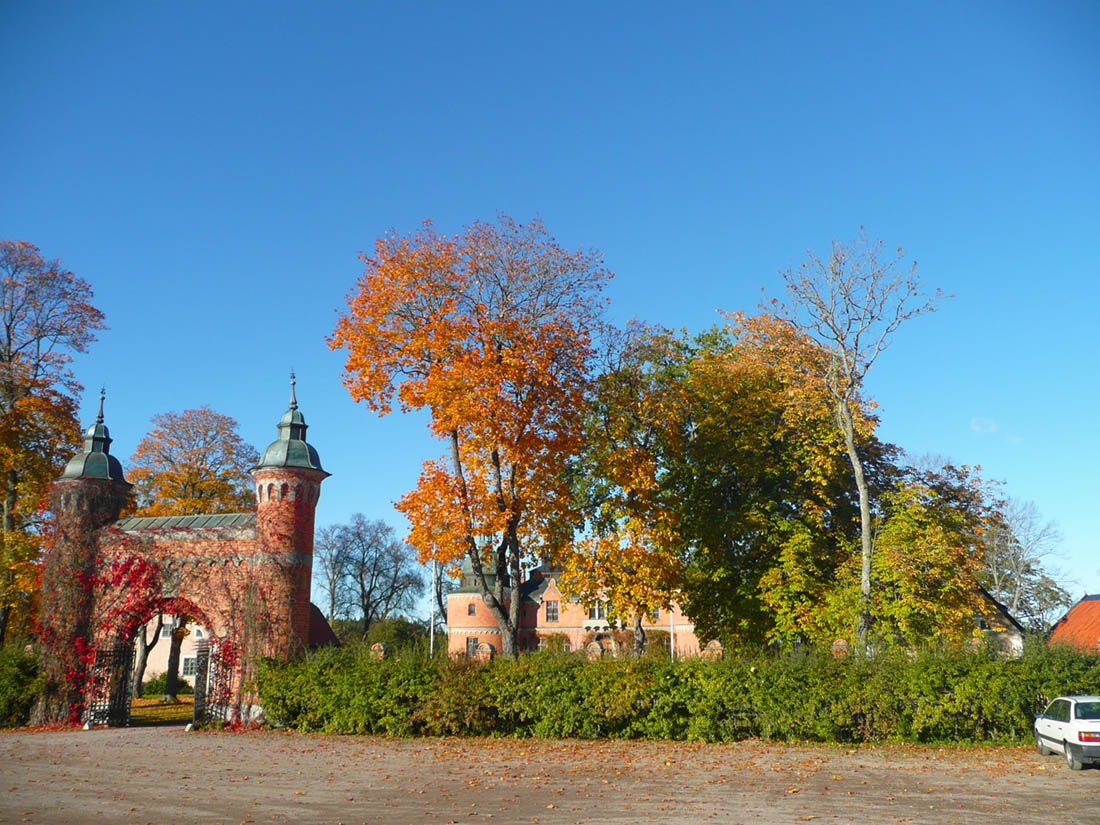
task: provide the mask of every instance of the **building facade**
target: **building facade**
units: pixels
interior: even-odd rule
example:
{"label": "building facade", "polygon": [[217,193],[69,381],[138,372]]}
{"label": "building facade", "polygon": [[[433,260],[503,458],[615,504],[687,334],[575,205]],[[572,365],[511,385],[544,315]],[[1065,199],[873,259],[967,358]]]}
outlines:
{"label": "building facade", "polygon": [[[625,645],[628,649],[633,623],[622,625],[608,619],[606,605],[600,604],[588,607],[562,594],[558,584],[558,573],[546,564],[532,571],[519,587],[521,602],[518,648],[528,651],[552,647],[568,651],[584,651],[591,656],[617,655]],[[447,596],[448,651],[451,656],[490,657],[501,652],[502,644],[500,629],[482,598],[469,561],[464,559],[460,587]],[[672,610],[656,610],[643,617],[642,624],[650,641],[668,648],[670,639],[676,656],[698,656],[701,651],[694,625],[674,604]],[[511,599],[512,588],[505,584],[506,599]]]}

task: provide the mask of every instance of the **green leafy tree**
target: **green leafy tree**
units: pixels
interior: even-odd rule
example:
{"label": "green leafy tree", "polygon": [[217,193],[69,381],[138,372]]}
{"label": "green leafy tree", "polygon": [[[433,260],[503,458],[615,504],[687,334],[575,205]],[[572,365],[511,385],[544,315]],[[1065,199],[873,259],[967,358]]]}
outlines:
{"label": "green leafy tree", "polygon": [[[877,643],[912,648],[943,642],[959,643],[976,632],[976,620],[987,608],[977,582],[983,561],[983,541],[992,512],[987,488],[972,468],[947,466],[937,472],[911,473],[880,498],[881,515],[876,524],[876,547],[873,574],[877,583],[871,608]],[[839,599],[855,596],[857,578],[853,555],[840,573]],[[840,613],[849,626],[836,628],[839,635],[852,630],[851,618],[861,612],[851,605]]]}
{"label": "green leafy tree", "polygon": [[[858,525],[858,503],[852,499],[851,471],[833,420],[821,372],[829,354],[789,324],[771,316],[733,316],[731,325],[696,339],[685,361],[682,388],[663,443],[669,492],[676,503],[686,565],[685,606],[702,638],[721,638],[730,646],[821,637],[820,607],[833,586]],[[854,415],[856,435],[876,487],[890,471],[890,449],[874,439],[874,420],[860,404]]]}

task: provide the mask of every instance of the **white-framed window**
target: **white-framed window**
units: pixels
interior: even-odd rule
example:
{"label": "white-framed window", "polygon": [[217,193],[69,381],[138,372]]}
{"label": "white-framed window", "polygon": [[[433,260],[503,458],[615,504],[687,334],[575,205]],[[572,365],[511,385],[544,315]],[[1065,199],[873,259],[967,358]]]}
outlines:
{"label": "white-framed window", "polygon": [[192,677],[196,675],[196,657],[192,656],[182,658],[181,675],[186,676],[190,676]]}
{"label": "white-framed window", "polygon": [[476,602],[469,602],[467,609],[467,616],[476,616]]}
{"label": "white-framed window", "polygon": [[174,631],[174,623],[171,621],[166,619],[161,629],[160,637],[164,639],[171,638]]}
{"label": "white-framed window", "polygon": [[202,628],[195,626],[194,629],[194,638],[199,639],[204,638],[204,632]]}
{"label": "white-framed window", "polygon": [[606,620],[606,605],[601,602],[589,609],[589,620]]}
{"label": "white-framed window", "polygon": [[546,622],[559,622],[559,602],[555,600],[545,602],[546,608]]}
{"label": "white-framed window", "polygon": [[476,656],[479,643],[477,637],[468,637],[467,639],[466,650],[467,656]]}

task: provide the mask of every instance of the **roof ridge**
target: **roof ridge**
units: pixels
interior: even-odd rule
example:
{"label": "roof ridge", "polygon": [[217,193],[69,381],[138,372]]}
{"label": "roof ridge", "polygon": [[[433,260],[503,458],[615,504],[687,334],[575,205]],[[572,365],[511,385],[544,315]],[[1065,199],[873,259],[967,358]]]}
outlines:
{"label": "roof ridge", "polygon": [[198,514],[185,514],[165,516],[131,516],[119,519],[113,525],[122,529],[188,527],[197,527],[243,526],[256,520],[256,512],[240,512],[238,513]]}

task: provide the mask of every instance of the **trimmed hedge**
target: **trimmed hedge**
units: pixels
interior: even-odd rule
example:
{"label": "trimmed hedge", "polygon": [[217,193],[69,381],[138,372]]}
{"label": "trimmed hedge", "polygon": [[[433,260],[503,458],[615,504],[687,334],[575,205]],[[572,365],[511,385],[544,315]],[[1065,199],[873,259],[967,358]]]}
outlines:
{"label": "trimmed hedge", "polygon": [[824,742],[878,742],[882,741],[1019,743],[1030,740],[1034,716],[1054,695],[1100,692],[1100,658],[1066,649],[1049,649],[1040,642],[1027,645],[1023,657],[1009,661],[986,649],[842,659],[815,653],[762,654],[716,661],[689,659],[673,662],[657,658],[586,661],[583,656],[545,652],[483,664],[401,656],[378,662],[360,649],[327,649],[293,662],[262,664],[256,684],[268,718],[299,731],[409,735],[477,735],[559,738],[630,738],[721,742],[753,737]]}

